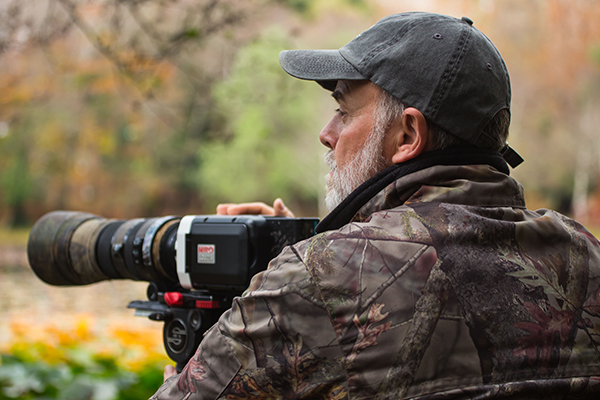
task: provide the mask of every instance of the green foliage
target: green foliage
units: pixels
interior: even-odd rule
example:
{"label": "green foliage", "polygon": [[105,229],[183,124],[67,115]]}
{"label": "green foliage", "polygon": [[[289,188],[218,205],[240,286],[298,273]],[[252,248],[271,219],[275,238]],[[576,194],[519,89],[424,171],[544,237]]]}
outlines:
{"label": "green foliage", "polygon": [[4,321],[9,325],[12,332],[12,338],[8,343],[4,343],[0,357],[0,399],[14,399],[119,400],[148,399],[162,383],[162,370],[164,365],[171,362],[164,353],[161,341],[161,336],[154,328],[123,326],[119,324],[105,332],[94,330],[92,322],[89,318],[79,318],[74,323],[40,324],[30,321],[25,322],[16,320]]}
{"label": "green foliage", "polygon": [[590,56],[593,61],[596,65],[598,67],[600,67],[600,44],[595,44],[597,45],[593,46],[590,52]]}
{"label": "green foliage", "polygon": [[28,197],[31,191],[31,180],[27,161],[23,153],[20,153],[13,155],[7,167],[2,171],[0,183],[4,195],[4,199],[7,204],[11,206],[17,206],[25,201]]}
{"label": "green foliage", "polygon": [[[298,81],[284,74],[277,61],[279,50],[297,48],[284,33],[271,30],[255,41],[256,26],[296,23],[299,17],[316,18],[325,15],[361,14],[366,0],[259,0],[240,3],[233,9],[230,1],[207,2],[127,2],[128,13],[139,10],[136,21],[121,15],[126,3],[92,2],[98,8],[88,17],[76,10],[86,4],[74,4],[73,14],[85,20],[91,29],[83,40],[75,25],[41,46],[33,45],[26,51],[5,53],[2,60],[0,111],[0,219],[5,227],[30,224],[48,209],[81,209],[109,217],[126,218],[170,213],[175,214],[213,212],[216,202],[259,200],[271,202],[275,196],[283,196],[291,207],[314,211],[320,184],[320,146],[316,138],[320,127],[317,99],[325,96],[317,84]],[[264,3],[278,2],[278,21],[270,21]],[[306,40],[310,35],[292,28],[290,35]],[[327,36],[328,45],[343,28]]]}
{"label": "green foliage", "polygon": [[21,227],[26,226],[27,222],[24,212],[25,204],[29,199],[33,192],[33,177],[30,169],[28,144],[30,137],[25,131],[14,129],[9,131],[7,127],[7,135],[0,139],[0,200],[10,211],[10,218],[7,222],[8,227]]}
{"label": "green foliage", "polygon": [[119,366],[115,357],[104,354],[97,354],[81,348],[75,348],[68,351],[68,358],[61,362],[52,364],[46,361],[41,361],[27,352],[16,355],[2,355],[0,367],[0,399],[53,399],[76,400],[91,399],[95,400],[132,399],[145,399],[150,397],[162,383],[162,370],[160,366],[151,364],[145,365],[137,372],[132,372]]}
{"label": "green foliage", "polygon": [[188,28],[184,33],[185,36],[189,38],[195,38],[199,37],[199,33],[198,29],[192,28]]}
{"label": "green foliage", "polygon": [[302,12],[306,12],[314,1],[315,0],[279,0],[279,2],[284,4],[297,11]]}
{"label": "green foliage", "polygon": [[308,15],[318,13],[318,11],[327,8],[334,8],[338,9],[343,8],[353,8],[362,11],[369,9],[369,5],[367,0],[275,0],[275,2],[282,4],[303,15]]}
{"label": "green foliage", "polygon": [[269,202],[278,196],[315,201],[317,197],[317,188],[314,182],[319,182],[315,166],[319,164],[319,153],[306,147],[316,141],[318,128],[315,124],[319,96],[323,95],[317,85],[290,78],[281,68],[278,62],[278,55],[281,50],[292,47],[283,33],[277,30],[269,30],[261,38],[240,51],[228,79],[215,85],[213,93],[219,111],[225,121],[227,136],[222,138],[215,133],[215,139],[199,148],[201,167],[198,174],[198,182],[205,196],[214,202],[260,200]]}

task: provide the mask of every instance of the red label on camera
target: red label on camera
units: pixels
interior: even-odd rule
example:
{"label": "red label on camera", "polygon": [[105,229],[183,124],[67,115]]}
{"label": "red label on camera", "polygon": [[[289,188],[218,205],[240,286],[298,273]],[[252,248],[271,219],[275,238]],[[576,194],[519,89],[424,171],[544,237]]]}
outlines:
{"label": "red label on camera", "polygon": [[209,244],[198,244],[197,259],[198,264],[215,264],[215,245]]}

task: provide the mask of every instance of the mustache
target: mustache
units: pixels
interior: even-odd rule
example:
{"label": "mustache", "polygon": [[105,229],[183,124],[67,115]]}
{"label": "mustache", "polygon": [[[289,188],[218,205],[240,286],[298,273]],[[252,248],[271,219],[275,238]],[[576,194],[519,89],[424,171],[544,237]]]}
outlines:
{"label": "mustache", "polygon": [[337,169],[337,164],[335,158],[334,151],[330,149],[330,150],[326,152],[323,156],[323,159],[326,165],[331,169]]}

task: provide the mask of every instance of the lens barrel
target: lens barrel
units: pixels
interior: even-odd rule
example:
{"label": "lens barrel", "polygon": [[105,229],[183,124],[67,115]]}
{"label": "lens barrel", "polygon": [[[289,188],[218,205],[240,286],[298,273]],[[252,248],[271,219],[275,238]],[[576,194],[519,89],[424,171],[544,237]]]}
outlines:
{"label": "lens barrel", "polygon": [[107,219],[89,213],[62,211],[54,211],[45,215],[36,222],[30,233],[27,248],[29,263],[38,277],[45,282],[54,285],[83,285],[110,279],[127,279],[152,282],[178,282],[175,261],[175,240],[180,218],[172,216],[144,219],[121,220]]}

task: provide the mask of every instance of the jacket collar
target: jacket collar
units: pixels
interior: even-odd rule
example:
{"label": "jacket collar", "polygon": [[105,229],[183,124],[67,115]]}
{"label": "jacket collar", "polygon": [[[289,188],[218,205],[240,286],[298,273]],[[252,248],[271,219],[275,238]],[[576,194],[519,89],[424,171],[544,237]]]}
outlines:
{"label": "jacket collar", "polygon": [[430,201],[459,203],[468,205],[472,202],[482,206],[498,206],[525,207],[521,185],[509,177],[509,169],[501,154],[497,152],[484,150],[472,147],[454,147],[425,153],[407,162],[394,165],[377,174],[362,184],[316,226],[317,233],[340,228],[350,222],[364,220],[373,212],[398,206],[407,203]]}

